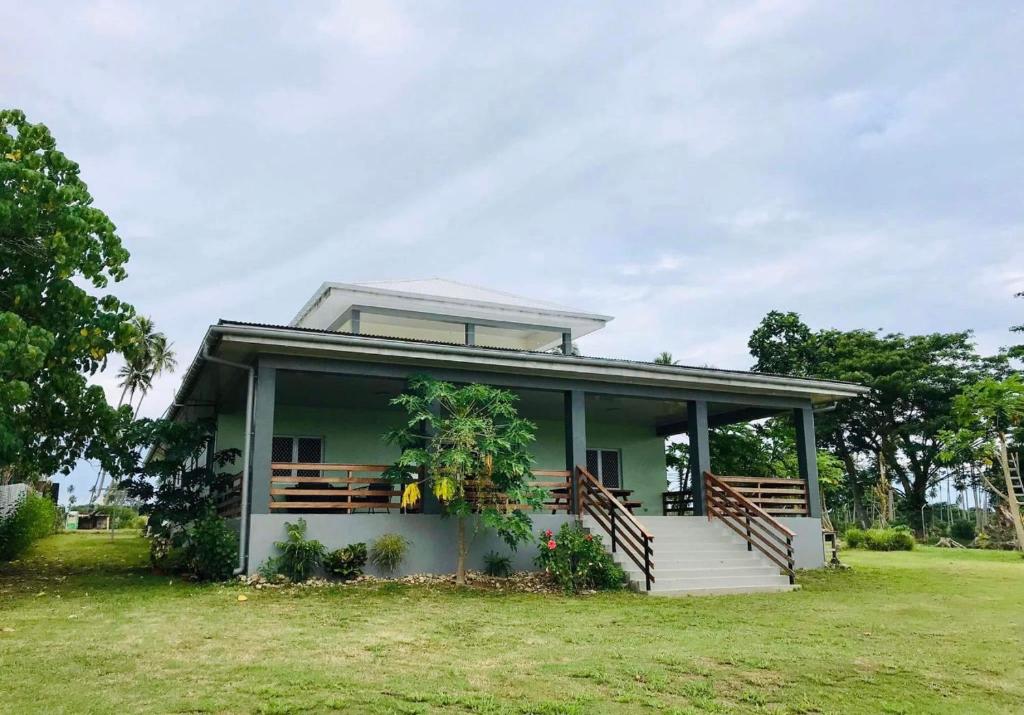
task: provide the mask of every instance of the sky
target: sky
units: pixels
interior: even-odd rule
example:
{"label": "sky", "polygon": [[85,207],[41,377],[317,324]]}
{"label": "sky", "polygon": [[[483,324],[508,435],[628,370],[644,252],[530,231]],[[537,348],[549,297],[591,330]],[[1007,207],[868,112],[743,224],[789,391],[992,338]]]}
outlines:
{"label": "sky", "polygon": [[[686,364],[748,368],[747,337],[768,310],[797,310],[812,328],[874,328],[911,333],[972,329],[985,353],[1012,342],[1007,326],[1024,322],[1024,237],[1024,5],[1018,2],[596,2],[392,2],[216,3],[0,2],[0,105],[19,108],[50,128],[131,252],[127,279],[112,290],[155,321],[174,343],[181,369],[158,380],[141,413],[157,417],[167,405],[207,326],[221,318],[286,324],[320,283],[444,277],[617,317],[607,328],[579,343],[585,354],[648,359],[665,349]],[[82,494],[95,471],[83,464],[70,480]],[[117,399],[115,363],[98,380]]]}

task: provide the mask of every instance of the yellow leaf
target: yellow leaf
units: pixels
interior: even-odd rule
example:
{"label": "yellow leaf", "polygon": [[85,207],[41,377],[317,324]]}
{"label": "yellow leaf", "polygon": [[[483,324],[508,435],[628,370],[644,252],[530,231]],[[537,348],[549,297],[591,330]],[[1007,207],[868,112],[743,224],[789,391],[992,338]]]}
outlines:
{"label": "yellow leaf", "polygon": [[404,487],[401,502],[401,507],[405,508],[413,506],[418,503],[421,497],[420,489],[416,483],[410,483]]}
{"label": "yellow leaf", "polygon": [[243,602],[248,600],[248,597],[243,594],[239,595],[238,595],[237,599],[239,602]]}

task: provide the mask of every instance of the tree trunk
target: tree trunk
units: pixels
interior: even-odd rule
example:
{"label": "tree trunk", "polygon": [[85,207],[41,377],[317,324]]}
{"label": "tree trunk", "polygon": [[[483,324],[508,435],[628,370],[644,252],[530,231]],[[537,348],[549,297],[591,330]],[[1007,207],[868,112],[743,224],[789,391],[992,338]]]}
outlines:
{"label": "tree trunk", "polygon": [[456,585],[466,585],[465,570],[466,559],[468,547],[466,539],[465,521],[465,517],[461,515],[457,517],[457,531],[458,547],[456,577]]}
{"label": "tree trunk", "polygon": [[998,433],[1000,461],[1007,491],[1006,495],[1011,518],[1015,531],[1018,551],[1024,551],[1024,523],[1021,516],[1020,505],[1017,499],[1015,488],[1011,475],[1008,452],[1005,433]]}

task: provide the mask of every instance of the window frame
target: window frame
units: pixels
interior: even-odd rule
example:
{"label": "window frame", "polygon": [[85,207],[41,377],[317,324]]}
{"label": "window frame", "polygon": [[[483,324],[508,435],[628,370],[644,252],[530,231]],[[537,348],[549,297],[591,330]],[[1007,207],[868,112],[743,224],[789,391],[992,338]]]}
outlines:
{"label": "window frame", "polygon": [[[305,463],[299,461],[298,457],[299,441],[303,439],[318,440],[320,445],[320,464],[324,463],[326,451],[326,440],[323,435],[301,434],[278,434],[276,433],[272,435],[272,445],[274,440],[281,439],[287,439],[291,440],[291,463]],[[300,470],[293,469],[289,470],[272,470],[274,476],[298,476],[298,471],[307,472],[317,472],[313,475],[305,474],[301,476],[322,476],[319,470]],[[288,471],[288,474],[279,474],[277,473]]]}
{"label": "window frame", "polygon": [[[587,446],[586,452],[596,452],[598,469],[597,473],[593,475],[601,485],[607,488],[624,489],[626,484],[623,456],[623,451],[621,447],[601,447]],[[603,465],[602,452],[613,452],[617,454],[618,462],[618,487],[610,487],[605,483],[603,473]]]}

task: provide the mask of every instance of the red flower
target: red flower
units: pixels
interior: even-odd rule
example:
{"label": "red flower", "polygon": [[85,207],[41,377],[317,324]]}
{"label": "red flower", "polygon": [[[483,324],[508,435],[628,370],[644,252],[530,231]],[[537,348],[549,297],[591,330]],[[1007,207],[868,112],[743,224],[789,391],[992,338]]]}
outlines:
{"label": "red flower", "polygon": [[588,541],[592,541],[594,539],[593,538],[592,534],[588,534],[590,533],[586,534],[584,538]]}
{"label": "red flower", "polygon": [[553,540],[549,540],[547,544],[549,550],[553,550],[555,549],[557,545],[555,541]]}
{"label": "red flower", "polygon": [[552,530],[549,529],[544,532],[544,535],[550,539],[551,538],[553,534]]}

